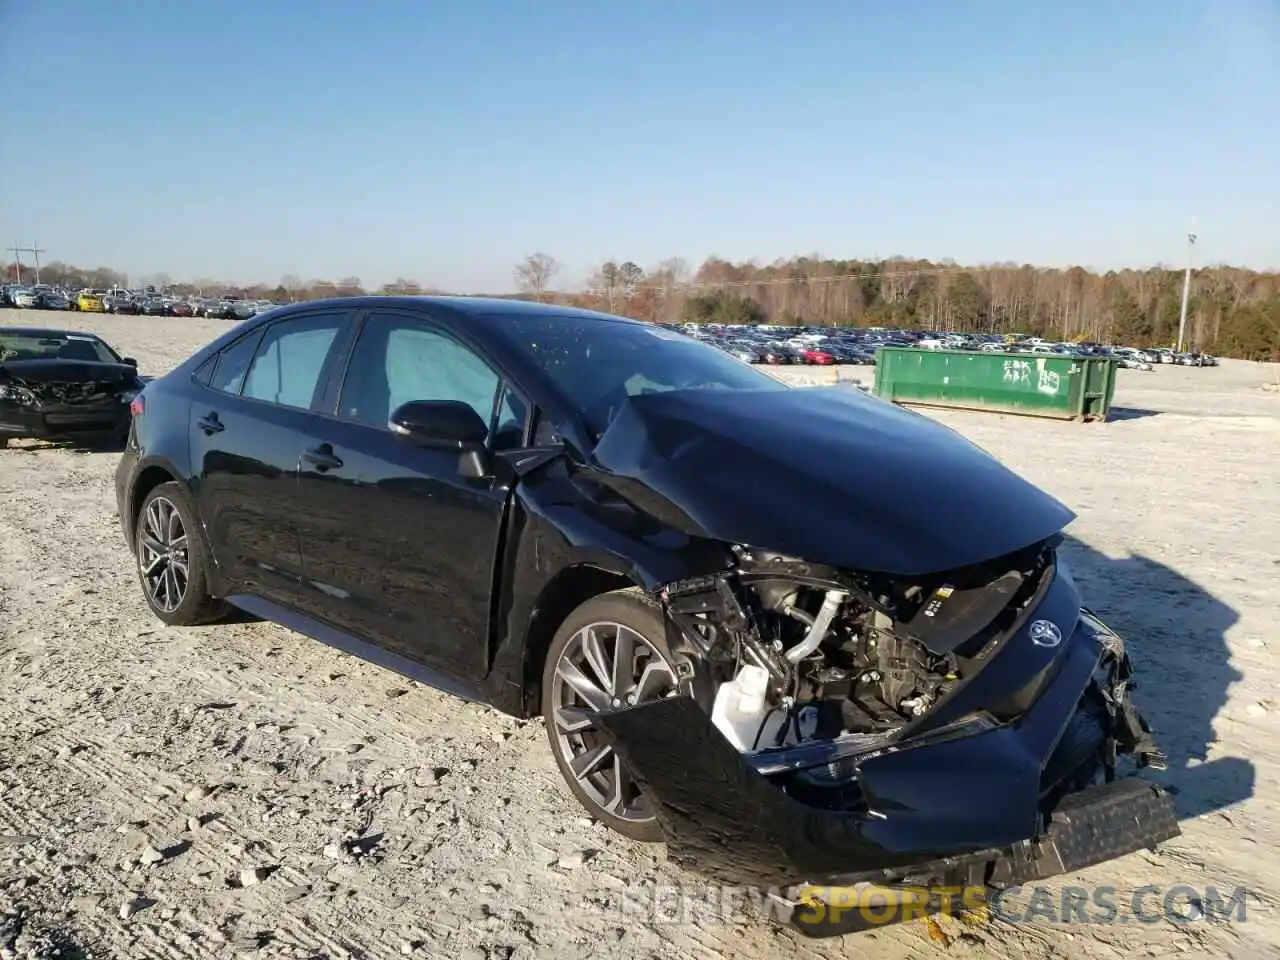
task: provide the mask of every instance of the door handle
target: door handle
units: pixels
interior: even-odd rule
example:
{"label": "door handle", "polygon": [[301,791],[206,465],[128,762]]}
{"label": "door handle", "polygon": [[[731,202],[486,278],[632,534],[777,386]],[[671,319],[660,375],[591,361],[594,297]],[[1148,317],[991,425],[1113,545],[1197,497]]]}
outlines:
{"label": "door handle", "polygon": [[316,447],[307,449],[303,454],[302,459],[308,463],[312,464],[318,472],[324,472],[331,469],[337,469],[342,467],[343,461],[335,455],[332,446],[326,442]]}
{"label": "door handle", "polygon": [[220,420],[216,412],[211,411],[203,418],[197,421],[197,426],[207,435],[212,435],[225,429],[225,425]]}

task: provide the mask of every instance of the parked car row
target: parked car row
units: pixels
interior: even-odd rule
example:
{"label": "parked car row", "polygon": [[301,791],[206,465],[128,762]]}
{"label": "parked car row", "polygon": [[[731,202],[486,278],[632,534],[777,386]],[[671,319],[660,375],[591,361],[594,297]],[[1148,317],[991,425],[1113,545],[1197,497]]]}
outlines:
{"label": "parked car row", "polygon": [[0,305],[31,309],[44,309],[65,310],[70,308],[70,301],[67,294],[48,285],[40,284],[25,286],[18,284],[5,284],[0,290]]}
{"label": "parked car row", "polygon": [[876,348],[886,346],[1065,356],[1111,356],[1124,368],[1148,370],[1161,363],[1195,366],[1217,366],[1216,357],[1197,351],[1179,353],[1169,348],[1142,349],[1089,342],[1056,342],[1020,334],[974,334],[876,328],[841,328],[684,324],[675,328],[749,363],[826,365],[839,364],[874,364]]}
{"label": "parked car row", "polygon": [[1166,363],[1193,366],[1217,366],[1217,358],[1199,351],[1177,352],[1170,348],[1143,349],[1127,346],[1106,345],[1091,341],[1073,342],[1049,342],[1042,339],[1029,337],[996,346],[992,348],[1009,352],[1025,352],[1073,356],[1106,356],[1114,358],[1125,368],[1151,370],[1155,364]]}
{"label": "parked car row", "polygon": [[69,310],[84,312],[156,316],[201,317],[235,320],[248,319],[279,305],[271,301],[236,298],[177,297],[148,290],[102,289],[61,290],[45,284],[30,286],[7,284],[0,288],[0,305],[26,309]]}
{"label": "parked car row", "polygon": [[209,318],[232,319],[247,319],[280,305],[270,300],[252,300],[230,297],[228,298],[194,298],[190,302],[195,315]]}
{"label": "parked car row", "polygon": [[695,339],[716,347],[745,362],[776,365],[870,365],[875,363],[875,349],[881,345],[910,345],[906,339],[898,340],[863,330],[807,328],[789,328],[701,325],[688,324],[678,328]]}

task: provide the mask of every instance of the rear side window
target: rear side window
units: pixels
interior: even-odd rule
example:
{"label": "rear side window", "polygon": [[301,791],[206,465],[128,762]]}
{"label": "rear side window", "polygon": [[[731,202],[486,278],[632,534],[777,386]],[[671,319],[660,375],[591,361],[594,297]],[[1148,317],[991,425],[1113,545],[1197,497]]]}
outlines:
{"label": "rear side window", "polygon": [[239,394],[260,338],[260,332],[254,332],[238,340],[221,351],[211,377],[208,382],[208,387],[225,393]]}
{"label": "rear side window", "polygon": [[345,314],[333,313],[278,322],[270,326],[264,336],[244,383],[242,396],[290,407],[309,409],[312,405],[321,382],[330,350],[345,321]]}

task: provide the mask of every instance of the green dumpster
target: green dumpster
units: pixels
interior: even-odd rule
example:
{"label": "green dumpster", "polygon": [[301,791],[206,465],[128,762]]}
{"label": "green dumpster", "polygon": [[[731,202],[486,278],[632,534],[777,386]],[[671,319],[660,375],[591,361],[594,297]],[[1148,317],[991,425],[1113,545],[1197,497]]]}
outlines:
{"label": "green dumpster", "polygon": [[1005,353],[882,347],[876,353],[875,395],[896,403],[965,408],[1074,420],[1107,420],[1114,395],[1117,364],[1113,358],[1019,353]]}

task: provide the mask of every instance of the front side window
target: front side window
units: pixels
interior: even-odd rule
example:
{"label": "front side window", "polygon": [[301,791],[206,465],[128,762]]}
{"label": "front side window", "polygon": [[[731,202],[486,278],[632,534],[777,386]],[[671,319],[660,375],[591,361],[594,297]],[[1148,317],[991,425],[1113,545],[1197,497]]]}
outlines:
{"label": "front side window", "polygon": [[353,351],[339,402],[340,417],[371,426],[385,427],[392,413],[403,404],[413,401],[449,400],[462,402],[473,408],[486,424],[491,424],[501,378],[480,356],[424,321],[412,317],[374,314],[367,319]]}
{"label": "front side window", "polygon": [[330,349],[342,326],[345,316],[341,314],[327,314],[282,321],[271,325],[264,335],[245,380],[242,393],[244,397],[306,410],[311,407],[322,378]]}

